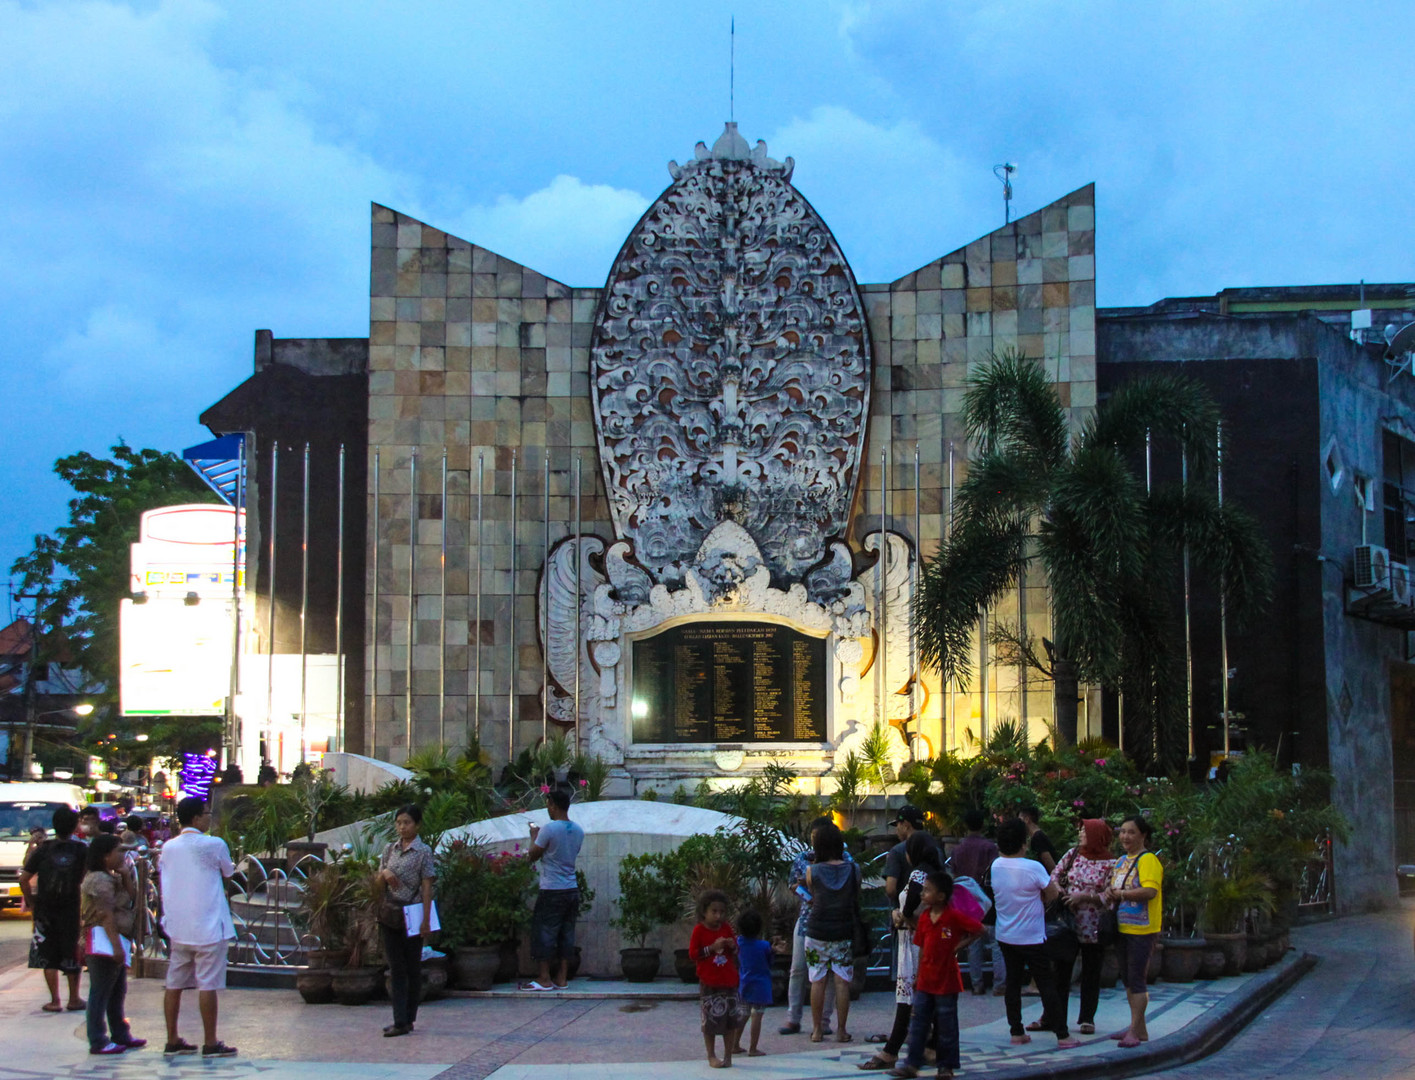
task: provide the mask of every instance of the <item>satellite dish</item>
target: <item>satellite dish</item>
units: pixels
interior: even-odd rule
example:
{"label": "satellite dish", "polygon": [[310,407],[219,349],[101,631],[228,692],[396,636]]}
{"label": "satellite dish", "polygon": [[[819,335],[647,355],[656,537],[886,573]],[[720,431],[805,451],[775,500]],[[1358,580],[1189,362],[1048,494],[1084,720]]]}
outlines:
{"label": "satellite dish", "polygon": [[1410,323],[1399,330],[1390,338],[1385,355],[1386,361],[1396,361],[1408,353],[1415,352],[1415,323]]}

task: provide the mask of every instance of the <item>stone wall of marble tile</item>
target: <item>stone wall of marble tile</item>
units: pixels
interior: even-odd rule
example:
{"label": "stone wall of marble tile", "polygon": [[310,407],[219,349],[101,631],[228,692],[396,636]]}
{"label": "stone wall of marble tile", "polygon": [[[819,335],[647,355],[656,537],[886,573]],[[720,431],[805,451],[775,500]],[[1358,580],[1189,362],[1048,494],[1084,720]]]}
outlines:
{"label": "stone wall of marble tile", "polygon": [[[967,475],[968,446],[961,413],[967,378],[991,355],[1011,348],[1043,361],[1076,428],[1095,406],[1094,186],[1090,184],[891,283],[863,285],[875,363],[870,422],[852,539],[856,545],[880,524],[882,453],[887,455],[887,527],[913,538],[917,512],[919,548],[925,558],[933,554],[946,530],[949,499],[949,448],[953,448],[955,486]],[[974,651],[973,679],[967,692],[942,687],[935,672],[923,673],[926,701],[914,731],[925,735],[932,749],[961,747],[1002,720],[1026,721],[1032,739],[1041,738],[1052,715],[1051,686],[1036,670],[998,662],[991,647],[984,666],[978,644]],[[1045,582],[1034,572],[1021,590],[1001,601],[994,619],[1039,638],[1050,633]],[[915,452],[918,456],[918,500],[915,496]]]}
{"label": "stone wall of marble tile", "polygon": [[[370,531],[377,549],[369,557],[369,754],[394,762],[404,760],[408,746],[463,746],[474,733],[503,762],[512,741],[518,751],[542,736],[541,663],[536,595],[546,548],[546,458],[550,461],[548,510],[551,546],[574,530],[574,463],[579,459],[584,532],[612,537],[597,458],[588,383],[589,341],[600,290],[570,287],[388,208],[373,206],[369,379]],[[513,548],[515,572],[514,643],[511,637]],[[515,536],[511,498],[513,463],[515,470]],[[477,494],[481,491],[481,527],[478,533]],[[479,561],[481,610],[477,619]]]}

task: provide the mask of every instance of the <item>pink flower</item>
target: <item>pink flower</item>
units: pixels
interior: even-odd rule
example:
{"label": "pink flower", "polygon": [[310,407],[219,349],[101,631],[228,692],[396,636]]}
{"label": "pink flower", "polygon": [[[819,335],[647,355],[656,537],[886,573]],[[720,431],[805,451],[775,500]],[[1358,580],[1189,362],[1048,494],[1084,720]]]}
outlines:
{"label": "pink flower", "polygon": [[579,784],[582,787],[587,787],[588,781],[585,779],[580,779]]}
{"label": "pink flower", "polygon": [[1094,762],[1095,766],[1103,767],[1107,764],[1107,759],[1101,758],[1097,758]]}
{"label": "pink flower", "polygon": [[1078,807],[1083,807],[1085,804],[1084,800],[1079,798],[1073,801],[1073,806]]}
{"label": "pink flower", "polygon": [[541,785],[540,790],[541,794],[548,794],[551,790],[548,785]]}

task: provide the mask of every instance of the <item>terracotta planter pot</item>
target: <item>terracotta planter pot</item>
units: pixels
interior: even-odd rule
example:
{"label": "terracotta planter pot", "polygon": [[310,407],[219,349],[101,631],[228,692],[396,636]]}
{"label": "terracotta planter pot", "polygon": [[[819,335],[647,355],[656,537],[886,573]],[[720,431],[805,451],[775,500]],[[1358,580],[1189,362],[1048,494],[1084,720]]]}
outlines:
{"label": "terracotta planter pot", "polygon": [[661,950],[657,948],[621,948],[621,970],[626,981],[644,983],[654,981],[659,972],[661,960]]}
{"label": "terracotta planter pot", "polygon": [[1222,934],[1205,932],[1206,942],[1223,952],[1224,959],[1224,968],[1221,974],[1226,977],[1235,977],[1243,972],[1247,954],[1247,938],[1245,934]]}
{"label": "terracotta planter pot", "polygon": [[1185,983],[1194,981],[1202,965],[1207,944],[1203,938],[1179,938],[1166,940],[1161,969],[1162,977],[1166,983]]}
{"label": "terracotta planter pot", "polygon": [[383,970],[382,966],[363,966],[361,967],[340,969],[330,972],[334,998],[341,1004],[350,1006],[363,1005],[372,999],[380,984]]}
{"label": "terracotta planter pot", "polygon": [[349,949],[331,950],[318,949],[308,951],[308,967],[312,970],[329,970],[343,968],[347,966],[350,954]]}
{"label": "terracotta planter pot", "polygon": [[695,963],[691,957],[689,949],[674,949],[674,965],[676,973],[684,984],[693,984],[699,981]]}
{"label": "terracotta planter pot", "polygon": [[1246,934],[1247,950],[1243,968],[1243,972],[1252,973],[1262,970],[1267,964],[1267,941],[1265,936],[1257,934]]}
{"label": "terracotta planter pot", "polygon": [[1215,945],[1209,942],[1202,954],[1202,958],[1198,974],[1199,979],[1211,980],[1222,976],[1226,962],[1224,952]]}
{"label": "terracotta planter pot", "polygon": [[458,989],[483,991],[491,989],[494,977],[500,962],[500,945],[455,948],[453,952],[452,970]]}
{"label": "terracotta planter pot", "polygon": [[334,1001],[334,993],[332,983],[332,972],[326,969],[312,969],[296,974],[296,988],[306,1004],[327,1004]]}
{"label": "terracotta planter pot", "polygon": [[498,946],[499,952],[498,966],[493,977],[493,983],[515,982],[519,973],[519,941],[513,939]]}

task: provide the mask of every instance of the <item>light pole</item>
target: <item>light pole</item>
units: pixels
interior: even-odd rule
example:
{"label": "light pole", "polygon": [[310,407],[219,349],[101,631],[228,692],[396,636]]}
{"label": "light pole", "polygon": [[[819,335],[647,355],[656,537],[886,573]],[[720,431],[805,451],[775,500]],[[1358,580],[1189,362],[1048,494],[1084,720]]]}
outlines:
{"label": "light pole", "polygon": [[93,713],[94,706],[86,702],[60,709],[38,712],[32,712],[33,700],[29,702],[31,708],[27,720],[22,761],[22,776],[27,778],[32,774],[34,765],[33,748],[35,730],[43,726],[37,722],[48,716],[71,715],[77,718],[85,717]]}

